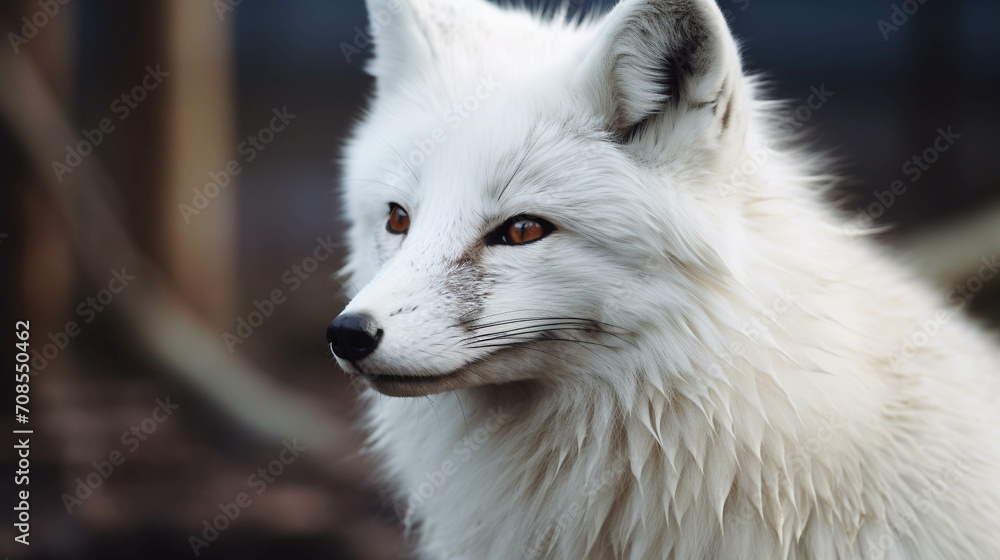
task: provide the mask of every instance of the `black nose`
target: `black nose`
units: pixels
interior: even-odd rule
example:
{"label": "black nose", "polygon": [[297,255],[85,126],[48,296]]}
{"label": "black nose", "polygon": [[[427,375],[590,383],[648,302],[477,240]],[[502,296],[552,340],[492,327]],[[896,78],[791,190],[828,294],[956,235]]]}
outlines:
{"label": "black nose", "polygon": [[372,353],[377,347],[382,337],[383,333],[374,318],[366,314],[341,314],[327,327],[327,340],[331,345],[336,356],[353,362],[362,359]]}

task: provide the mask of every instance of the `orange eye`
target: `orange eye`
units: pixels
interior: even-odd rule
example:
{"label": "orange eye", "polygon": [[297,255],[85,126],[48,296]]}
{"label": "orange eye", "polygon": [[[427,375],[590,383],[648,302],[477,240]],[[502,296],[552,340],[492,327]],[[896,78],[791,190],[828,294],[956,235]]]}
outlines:
{"label": "orange eye", "polygon": [[390,203],[390,210],[389,217],[386,228],[390,233],[397,234],[402,234],[407,232],[410,224],[410,220],[407,212],[402,207],[395,203]]}
{"label": "orange eye", "polygon": [[522,219],[511,224],[510,225],[505,236],[509,244],[519,244],[526,243],[537,240],[544,236],[545,232],[545,228],[539,222],[527,219]]}
{"label": "orange eye", "polygon": [[497,229],[487,235],[485,241],[487,245],[519,245],[533,242],[542,239],[556,229],[552,224],[542,218],[526,215],[520,215],[509,219]]}

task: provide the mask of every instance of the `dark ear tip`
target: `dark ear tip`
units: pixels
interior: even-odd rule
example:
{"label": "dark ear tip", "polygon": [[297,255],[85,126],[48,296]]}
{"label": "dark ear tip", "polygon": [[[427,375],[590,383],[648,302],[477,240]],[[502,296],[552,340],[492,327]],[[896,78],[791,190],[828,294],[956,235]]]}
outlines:
{"label": "dark ear tip", "polygon": [[623,144],[632,143],[662,122],[661,114],[701,110],[712,110],[726,129],[734,115],[717,110],[728,106],[721,97],[727,88],[723,82],[728,79],[733,56],[740,56],[721,10],[714,0],[635,0],[622,2],[608,17],[599,50],[592,51],[598,70],[596,79],[605,80],[602,101],[606,127],[616,142]]}

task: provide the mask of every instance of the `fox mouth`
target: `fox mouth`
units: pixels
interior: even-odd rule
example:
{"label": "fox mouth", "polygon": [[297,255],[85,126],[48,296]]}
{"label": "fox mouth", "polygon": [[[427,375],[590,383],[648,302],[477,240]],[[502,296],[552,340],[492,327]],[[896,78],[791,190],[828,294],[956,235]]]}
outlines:
{"label": "fox mouth", "polygon": [[379,366],[379,362],[368,364],[370,368],[366,370],[364,362],[339,359],[340,366],[363,385],[385,395],[395,397],[419,397],[449,392],[480,385],[496,383],[504,384],[513,381],[528,379],[531,375],[513,374],[496,375],[489,364],[503,355],[521,350],[530,349],[558,358],[563,355],[534,347],[536,343],[550,342],[573,344],[586,347],[595,346],[616,350],[623,346],[609,344],[596,340],[581,339],[563,333],[578,332],[590,334],[604,334],[617,339],[623,343],[635,346],[634,342],[624,336],[632,333],[620,327],[588,319],[570,318],[529,318],[525,319],[508,319],[480,326],[485,327],[501,326],[506,330],[472,335],[463,341],[468,348],[485,350],[485,354],[472,359],[445,373],[429,373],[425,370],[416,370],[411,375],[406,368]]}
{"label": "fox mouth", "polygon": [[416,397],[451,391],[466,385],[460,380],[466,370],[461,369],[449,373],[429,376],[413,375],[385,374],[374,372],[361,372],[357,374],[366,384],[380,393],[395,397]]}

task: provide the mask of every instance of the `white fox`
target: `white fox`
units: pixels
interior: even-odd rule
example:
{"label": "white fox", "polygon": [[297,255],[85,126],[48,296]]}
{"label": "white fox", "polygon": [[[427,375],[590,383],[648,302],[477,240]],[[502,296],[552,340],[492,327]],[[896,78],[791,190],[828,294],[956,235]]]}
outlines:
{"label": "white fox", "polygon": [[368,388],[372,446],[399,491],[399,510],[413,531],[422,560],[601,559],[1000,560],[1000,350],[990,336],[886,256],[822,200],[830,180],[818,160],[795,151],[781,139],[775,104],[761,100],[760,85],[742,71],[739,49],[712,0],[624,0],[606,15],[572,23],[473,0],[368,0],[375,54],[367,67],[376,80],[373,103],[346,148],[343,184],[350,250],[345,285],[362,287],[326,333],[339,364]]}

